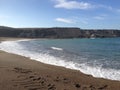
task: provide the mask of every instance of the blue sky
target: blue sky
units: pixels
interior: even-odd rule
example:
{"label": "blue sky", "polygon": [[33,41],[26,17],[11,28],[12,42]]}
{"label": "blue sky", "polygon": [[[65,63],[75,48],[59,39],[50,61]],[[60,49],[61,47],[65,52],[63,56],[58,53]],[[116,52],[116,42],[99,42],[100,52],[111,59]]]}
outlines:
{"label": "blue sky", "polygon": [[8,26],[13,27],[78,27],[84,29],[120,29],[120,0],[0,0],[0,25]]}

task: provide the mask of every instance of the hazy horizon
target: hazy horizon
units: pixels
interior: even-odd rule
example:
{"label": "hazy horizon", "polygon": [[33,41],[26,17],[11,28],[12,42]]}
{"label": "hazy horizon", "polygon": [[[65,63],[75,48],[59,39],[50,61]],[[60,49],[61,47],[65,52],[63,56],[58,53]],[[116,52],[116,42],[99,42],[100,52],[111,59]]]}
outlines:
{"label": "hazy horizon", "polygon": [[[24,27],[26,26],[22,27],[14,27],[8,26],[4,26],[2,27],[14,28],[78,28],[84,30],[120,30],[120,29],[116,29],[112,28],[114,29],[110,28],[100,28],[96,29],[92,28],[86,28],[74,27],[68,27],[70,26],[66,27],[68,26],[64,27],[61,26],[57,27],[38,27],[40,26],[36,27]],[[1,28],[2,26],[0,24],[0,26]]]}

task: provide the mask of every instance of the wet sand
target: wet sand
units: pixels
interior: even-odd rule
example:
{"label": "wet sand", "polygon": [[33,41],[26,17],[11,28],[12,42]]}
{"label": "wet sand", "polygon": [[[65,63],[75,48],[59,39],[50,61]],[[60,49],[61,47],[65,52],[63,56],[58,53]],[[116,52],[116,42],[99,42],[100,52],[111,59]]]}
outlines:
{"label": "wet sand", "polygon": [[[115,81],[98,78],[95,78],[89,75],[86,75],[80,72],[80,71],[68,69],[61,67],[50,65],[45,64],[38,62],[34,60],[31,60],[28,58],[17,55],[12,54],[1,51],[0,52],[0,90],[120,90],[120,81]],[[13,40],[12,38],[11,40]]]}

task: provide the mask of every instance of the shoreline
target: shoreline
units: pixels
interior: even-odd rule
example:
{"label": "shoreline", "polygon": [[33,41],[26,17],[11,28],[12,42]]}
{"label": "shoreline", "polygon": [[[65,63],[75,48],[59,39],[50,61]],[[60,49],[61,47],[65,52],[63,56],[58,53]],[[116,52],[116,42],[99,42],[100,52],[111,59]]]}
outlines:
{"label": "shoreline", "polygon": [[[87,75],[80,72],[80,71],[69,69],[63,67],[50,65],[46,64],[21,56],[4,52],[5,51],[0,51],[0,78],[0,88],[3,90],[85,90],[119,90],[120,88],[120,81],[116,81],[99,78],[92,77],[91,75]],[[5,39],[5,38],[2,39],[7,40],[12,40],[9,38]],[[7,84],[8,84],[8,86],[4,86]]]}

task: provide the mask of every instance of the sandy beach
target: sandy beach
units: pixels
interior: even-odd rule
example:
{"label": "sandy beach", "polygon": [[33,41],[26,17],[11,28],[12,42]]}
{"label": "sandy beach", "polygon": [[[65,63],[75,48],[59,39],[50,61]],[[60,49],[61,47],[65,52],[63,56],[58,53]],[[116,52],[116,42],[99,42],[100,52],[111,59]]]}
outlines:
{"label": "sandy beach", "polygon": [[[34,60],[32,60],[28,58],[17,55],[12,54],[1,51],[0,52],[0,90],[120,90],[120,81],[116,81],[99,78],[95,78],[89,75],[86,75],[80,72],[80,71],[68,69],[61,67],[44,64]],[[12,39],[8,38],[0,38],[0,41],[5,40],[17,40],[13,38]]]}

